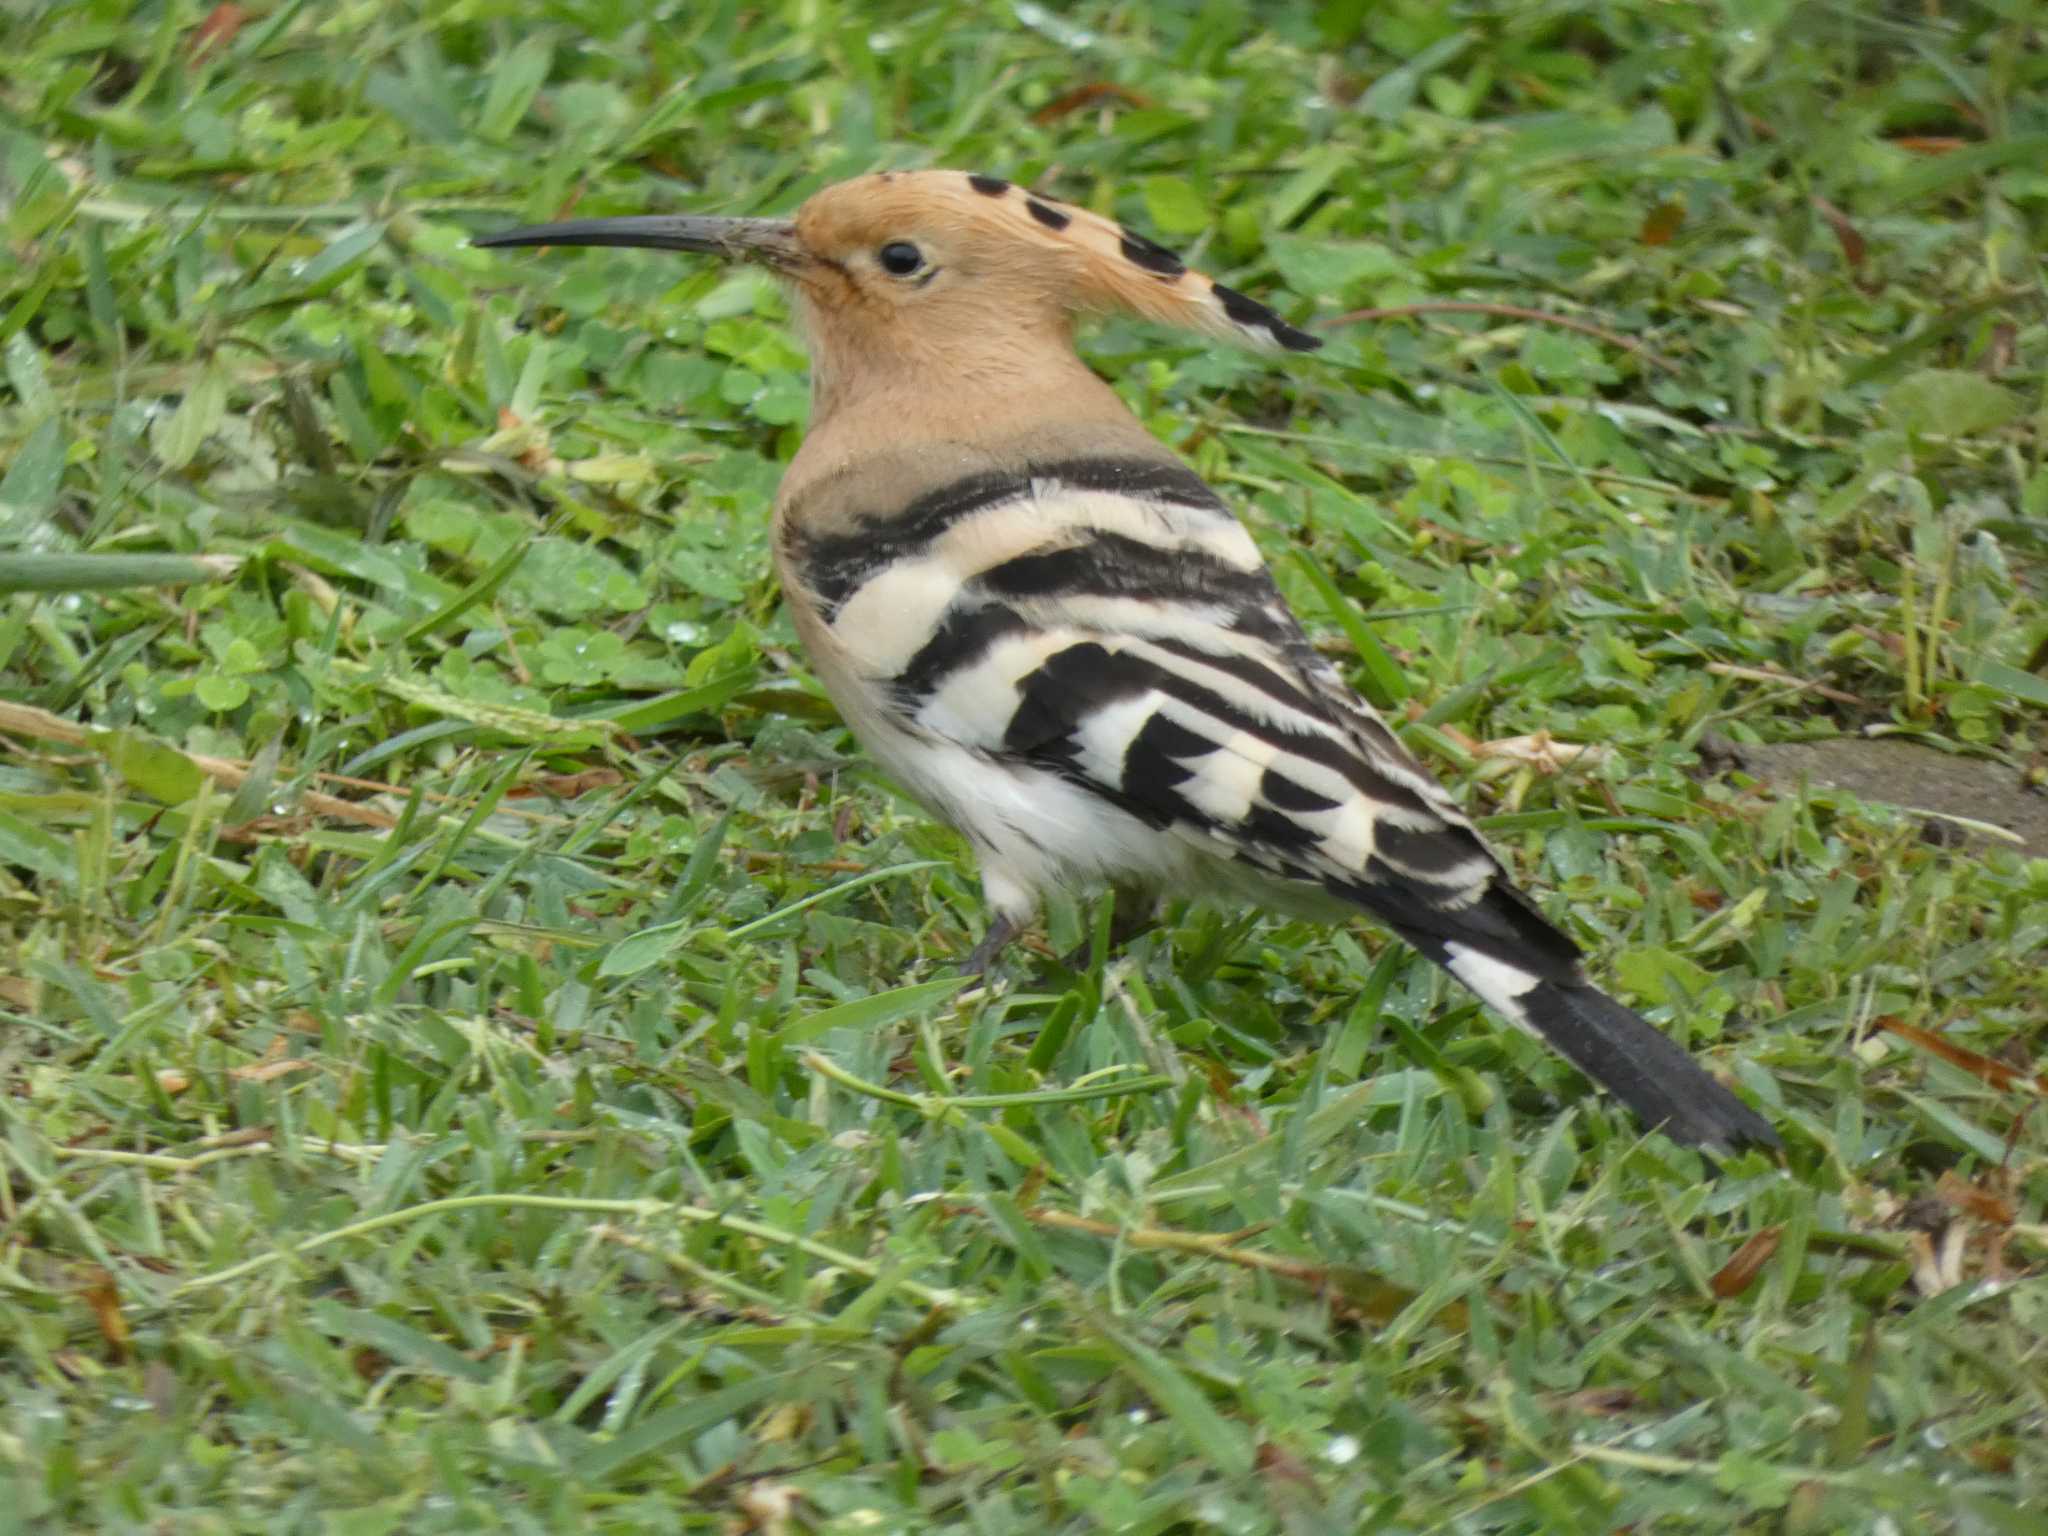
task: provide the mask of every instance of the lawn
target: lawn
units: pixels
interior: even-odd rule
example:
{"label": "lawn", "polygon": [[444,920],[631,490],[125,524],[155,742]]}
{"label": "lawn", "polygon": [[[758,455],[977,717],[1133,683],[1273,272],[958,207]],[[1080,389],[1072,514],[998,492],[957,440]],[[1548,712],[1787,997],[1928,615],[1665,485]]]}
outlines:
{"label": "lawn", "polygon": [[[2048,847],[1943,799],[1967,782],[2038,818],[2048,764],[2048,15],[2030,0],[1831,3],[939,4],[5,0],[0,41],[0,1531],[1012,1533],[2039,1532],[2048,1495],[2048,1112]],[[847,174],[928,164],[995,172],[1125,220],[1328,339],[1312,358],[1233,353],[1126,321],[1090,327],[1084,349],[1135,410],[1233,500],[1326,650],[1460,794],[1601,976],[1764,1109],[1789,1150],[1710,1164],[1654,1136],[1381,933],[1187,905],[1117,949],[1108,905],[1062,905],[982,990],[957,973],[984,920],[972,859],[864,762],[799,653],[767,564],[767,508],[807,416],[805,354],[769,279],[652,251],[476,251],[471,235],[566,213],[778,213]],[[1874,795],[1766,769],[1778,749],[1914,749]]]}

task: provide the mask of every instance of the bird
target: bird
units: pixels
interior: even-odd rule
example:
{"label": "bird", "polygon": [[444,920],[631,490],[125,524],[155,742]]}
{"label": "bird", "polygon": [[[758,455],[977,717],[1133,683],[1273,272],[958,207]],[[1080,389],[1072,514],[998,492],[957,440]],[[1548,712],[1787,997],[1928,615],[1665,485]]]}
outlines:
{"label": "bird", "polygon": [[1545,1041],[1654,1129],[1714,1152],[1781,1148],[1774,1127],[1668,1036],[1590,981],[1579,946],[1523,893],[1460,805],[1317,649],[1278,591],[1254,538],[1222,497],[1140,421],[1075,349],[1079,320],[1114,312],[1275,353],[1310,353],[1321,340],[1118,221],[994,175],[928,168],[870,173],[817,190],[789,218],[637,215],[526,225],[476,239],[481,247],[612,246],[705,254],[764,267],[784,283],[811,356],[812,416],[776,496],[771,544],[786,604],[813,671],[866,751],[930,813],[963,834],[977,863],[989,916],[969,968],[988,967],[1055,889],[1207,895],[1337,919],[1367,914],[1451,975],[1500,1017]]}

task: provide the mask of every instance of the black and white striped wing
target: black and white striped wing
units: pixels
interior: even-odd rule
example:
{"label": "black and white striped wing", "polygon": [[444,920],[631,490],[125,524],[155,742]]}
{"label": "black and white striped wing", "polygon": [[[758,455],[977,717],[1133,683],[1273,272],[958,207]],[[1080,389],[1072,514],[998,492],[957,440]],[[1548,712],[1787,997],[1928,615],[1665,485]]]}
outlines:
{"label": "black and white striped wing", "polygon": [[1252,539],[1210,487],[1177,461],[1102,458],[1045,464],[1014,475],[971,475],[861,533],[799,551],[794,562],[865,677],[885,689],[886,709],[914,736],[956,744],[993,761],[1045,768],[1201,852],[1361,904],[1401,928],[1477,943],[1490,933],[1520,963],[1533,943],[1550,968],[1572,965],[1576,952],[1518,899],[1502,914],[1486,899],[1502,872],[1453,802],[1311,647],[1277,592]]}
{"label": "black and white striped wing", "polygon": [[[1044,636],[1044,659],[1017,683],[1018,702],[1004,729],[1001,750],[1049,763],[1165,829],[1270,877],[1316,887],[1372,911],[1445,964],[1468,950],[1550,975],[1576,972],[1577,950],[1520,898],[1457,805],[1312,647],[1279,596],[1250,537],[1207,488],[1190,475],[1181,494],[1206,494],[1214,522],[1194,548],[1109,539],[1084,531],[1066,548],[987,573],[980,586],[994,602],[1022,608]],[[1129,593],[1113,628],[1090,626],[1096,600]]]}

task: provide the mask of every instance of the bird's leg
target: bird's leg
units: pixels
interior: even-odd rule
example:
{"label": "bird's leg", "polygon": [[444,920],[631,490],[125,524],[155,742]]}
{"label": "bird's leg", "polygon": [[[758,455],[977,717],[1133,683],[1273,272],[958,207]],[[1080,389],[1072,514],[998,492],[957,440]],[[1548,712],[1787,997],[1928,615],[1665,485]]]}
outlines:
{"label": "bird's leg", "polygon": [[1021,925],[1005,912],[997,911],[992,917],[983,938],[976,944],[962,967],[963,973],[972,976],[985,976],[1008,943],[1020,930]]}
{"label": "bird's leg", "polygon": [[[1159,909],[1157,901],[1147,901],[1142,893],[1122,888],[1109,897],[1115,903],[1104,961],[1155,925]],[[1063,957],[1061,963],[1066,969],[1078,972],[1087,969],[1093,962],[1094,933]]]}

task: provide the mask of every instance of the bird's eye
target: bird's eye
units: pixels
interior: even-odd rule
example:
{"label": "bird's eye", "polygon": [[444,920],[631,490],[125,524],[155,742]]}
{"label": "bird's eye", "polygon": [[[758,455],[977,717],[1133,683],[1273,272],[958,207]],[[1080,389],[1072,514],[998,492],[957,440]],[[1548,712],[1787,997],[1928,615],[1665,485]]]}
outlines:
{"label": "bird's eye", "polygon": [[908,242],[895,241],[882,245],[877,254],[878,262],[886,272],[898,276],[907,276],[917,271],[924,263],[924,259],[918,247]]}

